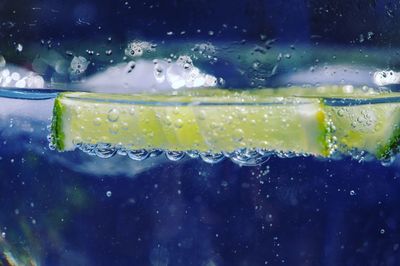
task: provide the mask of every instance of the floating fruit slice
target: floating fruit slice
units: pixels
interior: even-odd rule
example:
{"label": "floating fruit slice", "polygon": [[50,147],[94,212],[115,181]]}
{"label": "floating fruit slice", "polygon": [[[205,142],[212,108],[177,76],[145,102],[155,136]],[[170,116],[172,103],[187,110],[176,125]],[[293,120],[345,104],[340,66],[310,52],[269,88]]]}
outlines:
{"label": "floating fruit slice", "polygon": [[53,143],[58,150],[63,151],[73,150],[78,144],[93,145],[106,144],[126,150],[158,150],[178,152],[192,151],[215,154],[224,153],[229,155],[241,150],[271,151],[282,154],[307,154],[327,157],[336,151],[343,153],[358,151],[366,151],[380,158],[386,158],[396,152],[400,131],[398,125],[400,121],[400,111],[399,94],[377,92],[371,89],[355,89],[349,86],[330,86],[332,87],[244,90],[232,90],[208,89],[174,92],[163,94],[145,94],[127,95],[68,92],[59,95],[55,103],[52,130]]}

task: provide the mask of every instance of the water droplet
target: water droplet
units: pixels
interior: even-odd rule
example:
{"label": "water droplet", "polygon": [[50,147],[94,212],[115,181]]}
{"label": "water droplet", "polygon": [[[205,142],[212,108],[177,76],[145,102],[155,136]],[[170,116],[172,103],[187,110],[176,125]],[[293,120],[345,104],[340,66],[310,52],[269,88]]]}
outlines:
{"label": "water droplet", "polygon": [[350,190],[350,195],[352,196],[356,195],[355,191],[354,190]]}
{"label": "water droplet", "polygon": [[106,194],[107,197],[111,197],[112,196],[112,192],[111,191],[107,191]]}
{"label": "water droplet", "polygon": [[385,233],[385,229],[381,228],[383,229],[380,229],[380,234],[384,234]]}

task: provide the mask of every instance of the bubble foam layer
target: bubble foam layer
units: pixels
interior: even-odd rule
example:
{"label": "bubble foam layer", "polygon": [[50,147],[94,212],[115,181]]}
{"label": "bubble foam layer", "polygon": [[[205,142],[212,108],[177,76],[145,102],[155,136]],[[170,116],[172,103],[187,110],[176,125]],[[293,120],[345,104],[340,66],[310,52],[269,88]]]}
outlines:
{"label": "bubble foam layer", "polygon": [[[76,145],[78,149],[92,156],[97,156],[106,159],[118,155],[126,156],[135,161],[142,161],[150,157],[155,157],[164,154],[167,159],[176,162],[186,158],[184,157],[193,159],[198,158],[207,163],[213,164],[218,163],[225,159],[229,159],[236,164],[243,166],[255,166],[260,165],[268,161],[271,156],[274,155],[281,157],[286,157],[286,156],[264,150],[242,149],[229,153],[213,153],[193,151],[173,151],[151,150],[127,150],[124,148],[104,143],[94,144],[83,144],[81,143]],[[293,156],[301,156],[297,154]]]}

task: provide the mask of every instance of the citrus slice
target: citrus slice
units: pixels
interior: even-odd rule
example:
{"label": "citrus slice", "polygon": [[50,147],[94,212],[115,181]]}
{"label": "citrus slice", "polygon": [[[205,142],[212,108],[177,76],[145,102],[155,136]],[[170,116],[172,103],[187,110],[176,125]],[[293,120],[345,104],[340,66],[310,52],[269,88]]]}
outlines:
{"label": "citrus slice", "polygon": [[336,145],[335,149],[342,153],[346,153],[356,151],[365,151],[376,156],[378,159],[386,159],[396,154],[399,143],[400,135],[399,127],[400,123],[400,102],[394,102],[399,99],[389,97],[385,98],[356,99],[326,100],[324,110],[333,128],[333,134]]}
{"label": "citrus slice", "polygon": [[398,127],[400,120],[400,103],[396,102],[398,94],[377,92],[371,89],[355,89],[351,87],[331,86],[333,87],[242,90],[205,89],[190,91],[181,91],[162,94],[140,94],[130,95],[69,92],[60,94],[55,102],[52,130],[52,142],[59,151],[73,150],[80,145],[107,145],[128,151],[153,150],[176,152],[192,151],[215,154],[220,153],[231,154],[239,150],[271,151],[282,154],[306,154],[326,157],[337,151],[344,153],[355,150],[368,152],[384,159],[395,151],[400,134]]}

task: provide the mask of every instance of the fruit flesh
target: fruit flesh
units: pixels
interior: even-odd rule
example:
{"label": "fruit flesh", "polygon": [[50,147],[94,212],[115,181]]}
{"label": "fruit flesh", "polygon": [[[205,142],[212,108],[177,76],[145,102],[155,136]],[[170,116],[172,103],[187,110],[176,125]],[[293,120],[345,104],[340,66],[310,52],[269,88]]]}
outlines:
{"label": "fruit flesh", "polygon": [[[126,95],[82,93],[63,93],[56,99],[53,122],[53,141],[58,150],[65,151],[74,149],[78,143],[91,144],[107,143],[114,146],[123,147],[128,150],[155,149],[170,151],[186,151],[193,150],[212,153],[231,152],[241,149],[260,149],[278,152],[316,155],[326,157],[336,151],[347,153],[355,150],[366,151],[380,158],[387,157],[397,146],[398,138],[396,134],[400,117],[400,104],[392,100],[400,95],[393,93],[379,93],[372,90],[363,90],[337,86],[317,88],[265,89],[246,91],[239,91],[210,89],[173,92],[169,94],[151,95],[146,94]],[[349,99],[359,103],[331,104],[333,98],[338,102]]]}

